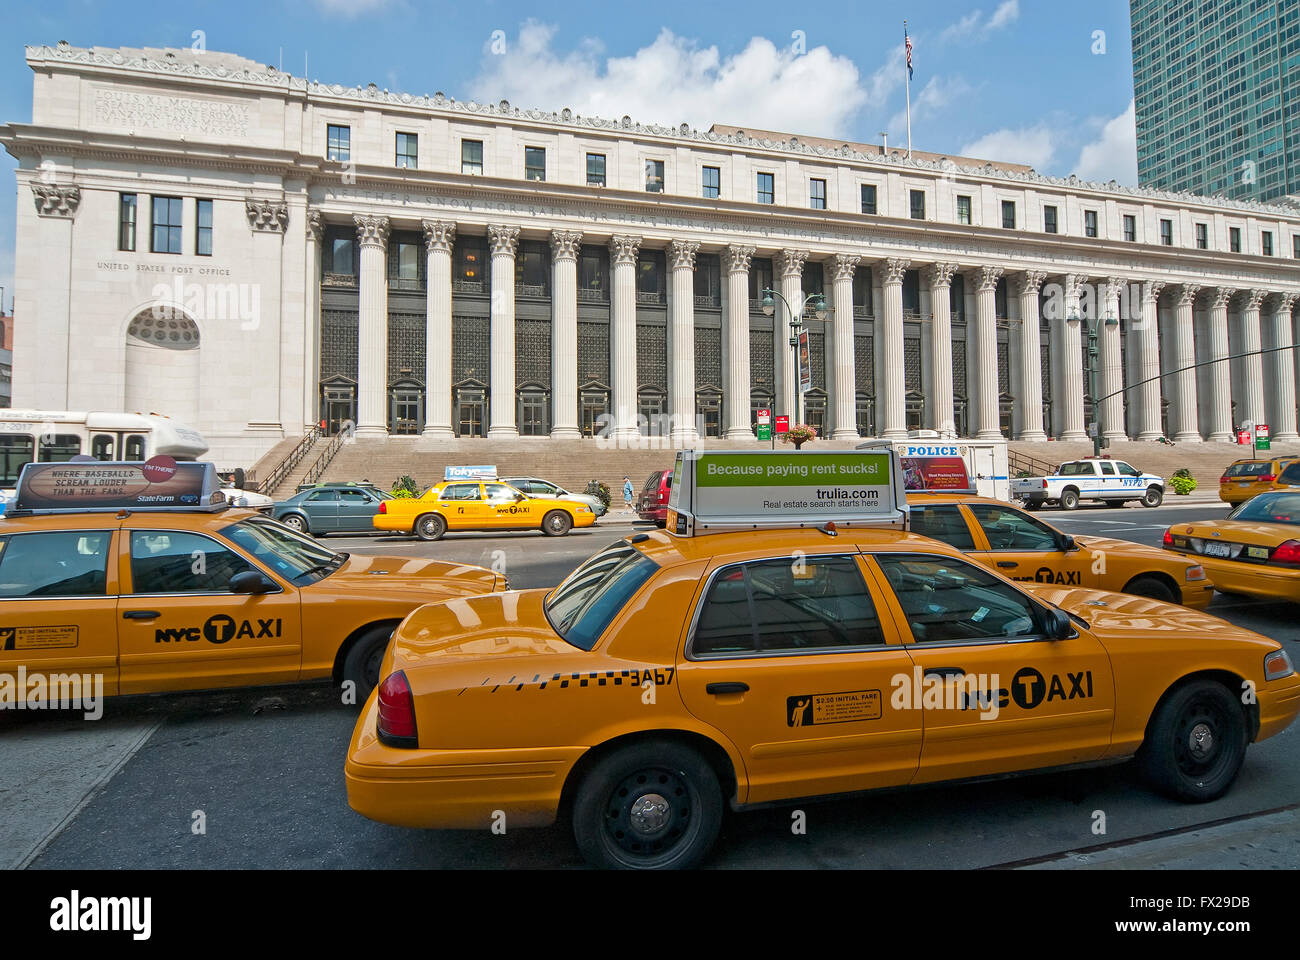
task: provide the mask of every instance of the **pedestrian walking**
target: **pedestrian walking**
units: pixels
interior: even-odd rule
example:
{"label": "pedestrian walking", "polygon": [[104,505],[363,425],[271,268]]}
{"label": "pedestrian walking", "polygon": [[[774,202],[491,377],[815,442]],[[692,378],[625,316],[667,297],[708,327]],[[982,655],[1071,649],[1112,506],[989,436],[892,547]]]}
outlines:
{"label": "pedestrian walking", "polygon": [[632,508],[633,492],[633,486],[629,476],[624,477],[623,493],[625,504],[625,510],[630,512]]}

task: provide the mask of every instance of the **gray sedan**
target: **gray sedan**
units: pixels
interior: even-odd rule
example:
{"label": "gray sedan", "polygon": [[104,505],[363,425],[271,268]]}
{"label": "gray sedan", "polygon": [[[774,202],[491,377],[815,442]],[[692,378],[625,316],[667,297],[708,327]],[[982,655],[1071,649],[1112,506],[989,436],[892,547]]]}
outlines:
{"label": "gray sedan", "polygon": [[357,486],[353,487],[315,487],[300,492],[284,501],[274,504],[271,510],[272,517],[297,531],[318,536],[330,533],[376,533],[371,519],[378,511],[380,503],[393,497],[373,488]]}
{"label": "gray sedan", "polygon": [[564,497],[584,503],[591,507],[597,518],[601,517],[606,511],[607,507],[600,498],[584,493],[571,493],[551,482],[536,477],[507,477],[499,480],[529,495],[544,498]]}

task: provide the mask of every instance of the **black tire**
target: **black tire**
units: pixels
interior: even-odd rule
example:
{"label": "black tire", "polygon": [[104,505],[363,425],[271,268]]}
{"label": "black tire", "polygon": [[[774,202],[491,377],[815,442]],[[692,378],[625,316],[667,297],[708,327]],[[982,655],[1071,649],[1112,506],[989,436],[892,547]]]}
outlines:
{"label": "black tire", "polygon": [[620,869],[689,869],[699,864],[711,848],[720,829],[723,805],[722,792],[715,772],[695,750],[672,742],[647,742],[623,748],[599,761],[584,777],[576,792],[572,815],[575,840],[581,854],[594,867]]}
{"label": "black tire", "polygon": [[1137,756],[1144,774],[1157,789],[1171,798],[1190,803],[1208,802],[1222,796],[1236,779],[1245,756],[1248,736],[1245,713],[1234,694],[1218,682],[1203,680],[1189,683],[1166,695],[1157,708],[1148,726],[1146,738]]}
{"label": "black tire", "polygon": [[543,517],[541,528],[548,536],[564,536],[569,532],[573,524],[572,518],[565,510],[552,510]]}
{"label": "black tire", "polygon": [[301,534],[308,535],[311,533],[308,522],[304,516],[297,514],[286,514],[280,520],[280,522],[291,529]]}
{"label": "black tire", "polygon": [[1044,501],[1040,499],[1028,499],[1024,501],[1024,508],[1029,511],[1035,511],[1039,509],[1044,505]]}
{"label": "black tire", "polygon": [[1079,505],[1079,496],[1077,491],[1071,488],[1062,491],[1059,501],[1060,509],[1068,511],[1077,509]]}
{"label": "black tire", "polygon": [[344,682],[352,682],[355,687],[357,706],[363,705],[379,681],[379,667],[393,633],[393,626],[377,626],[363,633],[350,648],[344,659],[342,677]]}
{"label": "black tire", "polygon": [[430,513],[419,516],[413,526],[413,533],[422,541],[437,541],[446,533],[446,521],[440,514]]}
{"label": "black tire", "polygon": [[1161,505],[1163,498],[1163,492],[1160,487],[1153,485],[1147,488],[1146,492],[1140,501],[1144,507],[1153,508]]}
{"label": "black tire", "polygon": [[1145,597],[1169,603],[1179,603],[1180,599],[1172,588],[1164,581],[1154,576],[1140,576],[1135,578],[1124,587],[1123,592],[1127,594]]}

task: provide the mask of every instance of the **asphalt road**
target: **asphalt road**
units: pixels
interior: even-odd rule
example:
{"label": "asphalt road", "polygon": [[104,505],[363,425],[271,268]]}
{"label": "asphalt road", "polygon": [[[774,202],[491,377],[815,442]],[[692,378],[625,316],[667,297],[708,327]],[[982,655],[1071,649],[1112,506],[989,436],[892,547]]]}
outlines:
{"label": "asphalt road", "polygon": [[[38,868],[124,868],[431,867],[485,869],[582,866],[566,829],[463,832],[402,830],[369,822],[348,809],[340,772],[356,714],[327,685],[224,693],[125,698],[110,703],[104,719],[94,724],[12,713],[0,734],[0,750],[23,761],[0,772],[0,800],[5,800],[9,823],[0,825],[0,863]],[[804,805],[805,834],[791,831],[796,808],[785,807],[729,816],[709,865],[718,868],[973,868],[1044,858],[1062,862],[1063,853],[1236,818],[1238,834],[1219,841],[1210,829],[1210,866],[1300,866],[1300,848],[1292,834],[1256,835],[1248,830],[1254,816],[1293,805],[1300,794],[1300,734],[1293,728],[1250,749],[1239,780],[1226,797],[1209,805],[1189,806],[1165,800],[1146,788],[1129,766],[1021,777],[990,783],[931,787]],[[554,585],[580,560],[633,528],[606,524],[564,537],[462,535],[431,544],[396,538],[329,538],[323,542],[336,550],[436,557],[489,564],[501,561],[517,588]],[[1227,508],[1206,504],[1145,509],[1084,508],[1070,515],[1048,510],[1039,516],[1074,535],[1102,534],[1156,545],[1167,524],[1221,514]],[[1296,660],[1300,655],[1294,607],[1218,596],[1210,612],[1283,640]],[[1094,833],[1098,812],[1104,814],[1106,833]]]}

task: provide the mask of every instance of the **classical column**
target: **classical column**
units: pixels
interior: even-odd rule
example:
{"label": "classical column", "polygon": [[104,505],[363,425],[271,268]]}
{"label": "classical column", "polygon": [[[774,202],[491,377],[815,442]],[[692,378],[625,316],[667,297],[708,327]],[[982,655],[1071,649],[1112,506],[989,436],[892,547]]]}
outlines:
{"label": "classical column", "polygon": [[577,439],[581,436],[578,424],[577,297],[577,264],[583,234],[577,232],[553,231],[551,235],[552,261],[552,427],[550,435],[553,439]]}
{"label": "classical column", "polygon": [[452,316],[452,251],[456,230],[455,222],[424,220],[422,225],[426,248],[426,332],[425,421],[423,436],[438,439],[452,439],[452,373],[450,345],[453,337]]}
{"label": "classical column", "polygon": [[[1121,345],[1121,330],[1119,314],[1119,297],[1124,284],[1123,278],[1107,278],[1105,308],[1096,319],[1100,328],[1099,337],[1099,356],[1098,397],[1109,397],[1100,403],[1098,419],[1103,436],[1110,439],[1123,440],[1127,439],[1124,422],[1124,410],[1126,395],[1123,391],[1124,381]],[[1118,321],[1112,325],[1105,322],[1112,318]]]}
{"label": "classical column", "polygon": [[1023,273],[1015,282],[1020,302],[1022,395],[1021,399],[1023,426],[1019,440],[1046,440],[1047,436],[1043,429],[1039,292],[1046,277],[1046,272],[1030,270]]}
{"label": "classical column", "polygon": [[[727,276],[727,304],[726,333],[728,349],[728,366],[725,379],[725,397],[726,423],[724,436],[728,439],[754,439],[750,416],[751,404],[750,338],[749,315],[749,280],[748,273],[755,247],[731,244],[723,251],[722,264]],[[690,387],[692,394],[692,411],[694,383]]]}
{"label": "classical column", "polygon": [[[71,184],[63,185],[45,180],[54,178],[54,170],[44,169],[39,174],[43,181],[30,184],[38,220],[31,224],[30,242],[27,234],[15,250],[15,275],[22,278],[15,294],[15,313],[31,336],[21,335],[14,339],[13,401],[21,405],[58,410],[73,408],[79,388],[99,397],[103,388],[96,378],[70,377],[76,357],[92,367],[101,359],[90,346],[89,338],[75,336],[72,318],[73,281],[69,274],[74,255],[74,222],[81,199],[80,187]],[[150,226],[146,203],[138,207],[137,250],[147,251]],[[124,396],[122,385],[115,392],[120,401]],[[200,393],[196,384],[192,389],[195,396]]]}
{"label": "classical column", "polygon": [[637,407],[636,326],[636,262],[642,238],[630,236],[614,236],[609,243],[612,274],[613,278],[610,335],[610,352],[612,372],[612,403],[614,420],[613,439],[636,437],[639,432],[636,425]]}
{"label": "classical column", "polygon": [[1259,352],[1261,348],[1260,305],[1269,291],[1255,287],[1242,297],[1240,318],[1241,340],[1237,353],[1247,354],[1242,359],[1242,394],[1238,422],[1266,423],[1263,384],[1263,360]]}
{"label": "classical column", "polygon": [[[671,316],[671,338],[669,343],[671,392],[669,409],[671,426],[670,439],[674,446],[689,446],[695,444],[698,438],[695,421],[694,274],[696,256],[700,243],[693,241],[674,240],[669,246],[668,259],[671,272],[672,295]],[[746,343],[746,367],[748,358]]]}
{"label": "classical column", "polygon": [[996,285],[1003,272],[1001,267],[984,266],[981,270],[977,291],[977,307],[974,343],[976,366],[978,372],[975,429],[975,439],[1001,439],[999,408],[999,387],[997,365]]}
{"label": "classical column", "polygon": [[1063,276],[1064,284],[1063,316],[1059,320],[1061,332],[1062,355],[1050,358],[1059,371],[1060,397],[1053,395],[1058,412],[1056,422],[1060,423],[1058,438],[1063,441],[1087,440],[1088,435],[1085,423],[1084,404],[1085,390],[1083,348],[1083,321],[1079,319],[1079,288],[1088,279],[1078,274],[1068,274]]}
{"label": "classical column", "polygon": [[387,332],[388,322],[387,299],[386,255],[390,224],[388,217],[363,215],[354,215],[360,250],[358,333],[358,414],[355,435],[359,437],[387,437]]}
{"label": "classical column", "polygon": [[883,374],[877,394],[878,432],[884,439],[906,439],[903,306],[902,301],[902,280],[911,260],[892,258],[884,261],[882,279],[884,307],[875,348],[881,352],[882,361],[879,368]]}
{"label": "classical column", "polygon": [[323,238],[323,222],[320,210],[309,210],[306,219],[306,244],[305,257],[307,277],[304,289],[304,354],[303,373],[304,427],[309,429],[317,425],[322,417],[320,390],[320,364],[319,360],[320,328],[321,248]]}
{"label": "classical column", "polygon": [[831,382],[832,392],[831,401],[834,427],[830,438],[838,440],[858,440],[856,420],[856,396],[853,291],[854,276],[860,259],[859,255],[837,254],[829,263],[833,286],[831,323],[833,332],[832,343],[834,367]]}
{"label": "classical column", "polygon": [[1176,387],[1177,403],[1173,410],[1172,425],[1175,442],[1201,442],[1201,437],[1198,422],[1198,405],[1196,371],[1193,367],[1195,363],[1194,310],[1196,296],[1200,289],[1198,285],[1184,284],[1178,290],[1176,302],[1173,328],[1174,336],[1174,369],[1180,371],[1173,375]]}
{"label": "classical column", "polygon": [[1209,318],[1209,360],[1214,361],[1210,367],[1211,398],[1207,428],[1208,432],[1207,439],[1213,441],[1231,441],[1235,439],[1232,412],[1231,381],[1231,370],[1229,361],[1228,304],[1237,291],[1229,287],[1216,287],[1213,292],[1213,298]]}
{"label": "classical column", "polygon": [[925,274],[930,287],[932,314],[931,337],[931,422],[934,429],[945,439],[956,437],[954,408],[951,321],[951,281],[958,264],[940,262],[930,266]]}
{"label": "classical column", "polygon": [[492,225],[488,228],[491,253],[490,354],[490,380],[489,439],[506,439],[518,437],[516,422],[515,284],[516,280],[515,258],[518,245],[519,227],[506,225]]}
{"label": "classical column", "polygon": [[1294,359],[1291,313],[1297,294],[1276,294],[1270,314],[1270,329],[1269,346],[1287,348],[1275,350],[1267,355],[1269,375],[1267,384],[1269,425],[1272,438],[1279,441],[1298,441]]}
{"label": "classical column", "polygon": [[1150,441],[1157,440],[1164,436],[1162,421],[1162,399],[1158,323],[1159,296],[1166,283],[1158,281],[1148,281],[1143,284],[1143,315],[1140,323],[1133,328],[1138,335],[1139,362],[1138,367],[1140,373],[1136,392],[1139,404],[1138,430],[1136,439]]}
{"label": "classical column", "polygon": [[802,271],[809,254],[807,250],[781,250],[774,259],[774,268],[780,279],[780,293],[789,306],[789,310],[778,300],[774,314],[774,392],[777,407],[776,412],[787,414],[791,417],[791,426],[795,425],[798,409],[796,401],[797,382],[795,378],[793,353],[789,343],[791,332],[791,310],[797,310],[802,299]]}

